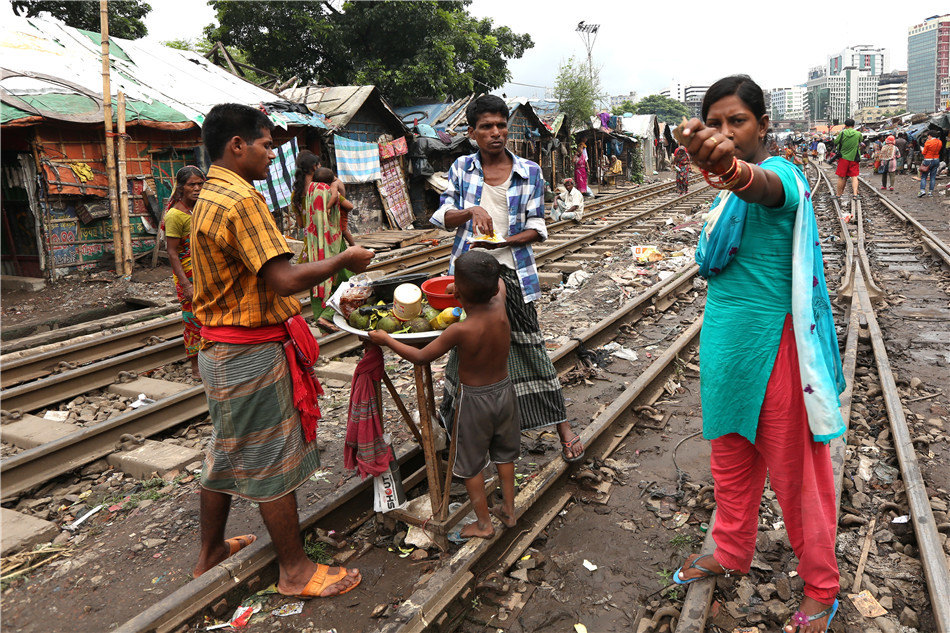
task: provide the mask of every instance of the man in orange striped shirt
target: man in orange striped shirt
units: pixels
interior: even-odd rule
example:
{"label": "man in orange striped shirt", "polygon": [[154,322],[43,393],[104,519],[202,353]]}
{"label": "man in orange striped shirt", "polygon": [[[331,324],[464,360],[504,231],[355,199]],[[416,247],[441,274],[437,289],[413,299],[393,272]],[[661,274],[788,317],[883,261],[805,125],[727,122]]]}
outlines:
{"label": "man in orange striped shirt", "polygon": [[294,296],[345,268],[357,272],[365,270],[374,253],[355,246],[332,258],[296,266],[289,261],[293,254],[271,216],[264,199],[250,182],[265,178],[273,154],[272,124],[263,112],[244,105],[222,104],[211,109],[202,126],[203,141],[213,163],[193,212],[191,236],[195,311],[202,323],[202,347],[198,357],[214,428],[213,441],[201,474],[201,549],[194,574],[195,578],[257,539],[252,535],[224,539],[232,495],[256,501],[276,551],[279,568],[278,592],[301,597],[329,597],[351,591],[362,579],[358,571],[312,563],[303,549],[294,491],[320,466],[314,427],[320,412],[315,403],[319,388],[297,358],[309,353],[315,360],[316,344],[300,316],[301,305]]}

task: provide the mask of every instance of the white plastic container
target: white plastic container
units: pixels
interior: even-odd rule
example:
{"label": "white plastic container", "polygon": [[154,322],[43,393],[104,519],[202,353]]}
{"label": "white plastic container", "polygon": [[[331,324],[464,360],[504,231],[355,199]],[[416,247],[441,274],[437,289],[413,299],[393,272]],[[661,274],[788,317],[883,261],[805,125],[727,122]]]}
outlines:
{"label": "white plastic container", "polygon": [[393,305],[392,314],[398,319],[403,322],[408,321],[420,315],[422,311],[422,292],[419,286],[407,283],[397,286],[393,294]]}

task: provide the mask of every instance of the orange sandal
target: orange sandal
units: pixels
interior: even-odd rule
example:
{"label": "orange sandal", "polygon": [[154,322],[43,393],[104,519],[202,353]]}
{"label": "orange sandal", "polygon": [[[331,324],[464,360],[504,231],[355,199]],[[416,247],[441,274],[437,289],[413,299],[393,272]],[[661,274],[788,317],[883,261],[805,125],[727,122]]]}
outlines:
{"label": "orange sandal", "polygon": [[[317,564],[317,570],[300,594],[281,594],[290,597],[306,599],[321,597],[323,591],[349,576],[345,567],[339,567],[338,573],[333,575],[328,574],[330,568],[327,565]],[[334,597],[345,594],[359,585],[362,579],[359,575],[356,583],[347,587],[332,596],[326,596],[327,598]]]}
{"label": "orange sandal", "polygon": [[226,539],[225,542],[229,548],[229,552],[228,557],[232,556],[249,545],[256,541],[257,537],[252,534],[248,534]]}

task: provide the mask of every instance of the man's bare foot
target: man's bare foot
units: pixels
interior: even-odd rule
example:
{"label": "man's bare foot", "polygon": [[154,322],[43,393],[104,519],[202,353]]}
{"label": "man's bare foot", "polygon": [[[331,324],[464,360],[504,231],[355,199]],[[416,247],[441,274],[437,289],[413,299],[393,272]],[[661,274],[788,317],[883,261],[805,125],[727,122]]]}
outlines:
{"label": "man's bare foot", "polygon": [[321,317],[317,319],[317,325],[322,328],[330,332],[338,332],[339,328],[327,319]]}
{"label": "man's bare foot", "polygon": [[470,538],[474,537],[485,538],[491,538],[494,534],[494,528],[489,520],[487,527],[479,526],[477,521],[465,525],[459,532],[463,538]]}
{"label": "man's bare foot", "polygon": [[305,598],[319,597],[324,598],[340,595],[356,587],[361,581],[361,574],[358,569],[347,569],[340,567],[330,567],[323,565],[317,565],[313,576],[308,580],[287,579],[281,578],[278,583],[277,588],[278,592],[283,595]]}
{"label": "man's bare foot", "polygon": [[513,511],[509,511],[500,506],[496,506],[491,509],[491,513],[496,517],[507,527],[513,527],[517,524],[517,520],[514,516]]}
{"label": "man's bare foot", "polygon": [[[693,554],[689,556],[683,564],[679,573],[679,581],[686,581],[711,575],[694,566],[694,562],[715,575],[725,575],[726,571],[715,559],[712,555]],[[731,576],[735,573],[730,570],[728,570]]]}
{"label": "man's bare foot", "polygon": [[[817,619],[812,620],[805,624],[796,622],[795,616],[793,616],[792,622],[784,627],[785,633],[824,633],[828,625],[829,614]],[[806,616],[812,616],[828,609],[833,605],[822,603],[812,598],[805,596],[802,601],[798,611]]]}

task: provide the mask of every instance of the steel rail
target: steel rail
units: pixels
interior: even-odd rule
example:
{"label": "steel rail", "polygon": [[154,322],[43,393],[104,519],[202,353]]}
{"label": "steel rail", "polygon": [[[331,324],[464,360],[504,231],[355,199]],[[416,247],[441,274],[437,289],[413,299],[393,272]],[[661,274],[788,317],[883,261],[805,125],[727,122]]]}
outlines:
{"label": "steel rail", "polygon": [[155,339],[165,339],[181,336],[182,324],[180,315],[171,315],[166,319],[154,321],[143,327],[115,332],[102,336],[91,336],[86,340],[36,354],[4,361],[0,378],[0,388],[4,389],[49,375],[65,364],[76,364],[96,361],[147,346]]}
{"label": "steel rail", "polygon": [[63,474],[113,452],[121,436],[140,434],[145,437],[161,432],[207,412],[207,402],[203,386],[196,386],[147,406],[141,407],[97,424],[83,428],[71,434],[4,459],[0,463],[0,500],[7,501],[56,476]]}
{"label": "steel rail", "polygon": [[115,382],[119,371],[142,372],[173,362],[182,360],[182,336],[81,367],[0,391],[0,406],[7,410],[18,410],[22,412],[30,412],[107,385]]}
{"label": "steel rail", "polygon": [[930,250],[944,262],[948,266],[950,266],[950,247],[929,229],[923,225],[915,218],[902,208],[898,206],[891,200],[882,194],[863,178],[859,180],[871,191],[875,194],[880,202],[894,215],[905,224],[909,224],[918,232],[921,239]]}

